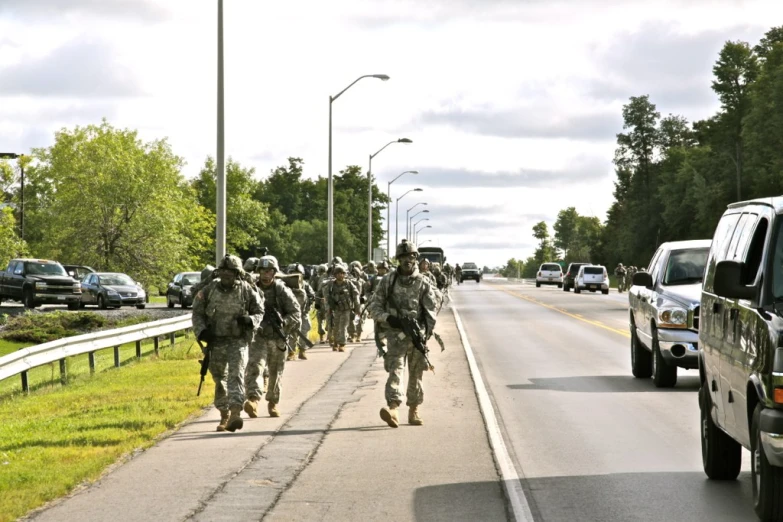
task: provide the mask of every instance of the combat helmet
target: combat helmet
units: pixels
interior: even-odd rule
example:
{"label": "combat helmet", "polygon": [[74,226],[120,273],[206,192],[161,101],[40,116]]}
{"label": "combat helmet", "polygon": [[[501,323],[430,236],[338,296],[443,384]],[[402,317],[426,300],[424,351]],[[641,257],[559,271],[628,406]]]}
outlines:
{"label": "combat helmet", "polygon": [[266,255],[261,257],[258,261],[256,265],[256,269],[258,270],[270,268],[273,268],[276,272],[280,272],[279,264],[275,256],[270,255]]}
{"label": "combat helmet", "polygon": [[331,267],[335,267],[339,264],[342,264],[342,260],[339,256],[335,256],[332,260],[330,264],[333,266]]}
{"label": "combat helmet", "polygon": [[322,265],[318,265],[317,270],[318,273],[321,274],[325,273],[327,270],[327,265],[325,264],[320,264]]}
{"label": "combat helmet", "polygon": [[413,253],[418,259],[418,250],[415,244],[409,242],[405,239],[403,239],[396,249],[395,257],[397,258]]}
{"label": "combat helmet", "polygon": [[215,270],[215,267],[211,265],[207,265],[201,272],[201,281],[207,281],[208,278],[210,278]]}
{"label": "combat helmet", "polygon": [[247,272],[251,272],[255,270],[258,259],[257,257],[249,257],[245,262],[243,266],[243,269]]}
{"label": "combat helmet", "polygon": [[244,272],[241,259],[238,257],[233,255],[227,254],[220,262],[217,268],[219,269],[236,270],[241,276]]}
{"label": "combat helmet", "polygon": [[377,268],[382,268],[388,271],[390,268],[389,262],[386,260],[384,260],[379,263],[378,262]]}
{"label": "combat helmet", "polygon": [[333,273],[341,272],[345,273],[347,272],[346,267],[343,263],[338,263],[334,265],[333,269]]}
{"label": "combat helmet", "polygon": [[290,273],[298,273],[303,275],[305,274],[305,270],[303,265],[299,263],[296,263],[292,269]]}

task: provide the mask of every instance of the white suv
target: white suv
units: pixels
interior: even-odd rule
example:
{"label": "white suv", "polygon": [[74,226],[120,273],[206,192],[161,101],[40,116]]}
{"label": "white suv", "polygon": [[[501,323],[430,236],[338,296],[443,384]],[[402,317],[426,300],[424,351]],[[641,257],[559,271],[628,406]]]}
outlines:
{"label": "white suv", "polygon": [[585,265],[580,267],[574,286],[574,292],[577,294],[584,290],[588,290],[592,293],[600,289],[604,295],[609,293],[609,280],[607,271],[605,267],[600,265]]}
{"label": "white suv", "polygon": [[537,288],[544,284],[555,284],[561,289],[563,285],[563,276],[562,267],[556,263],[545,263],[540,266],[536,276],[536,286]]}

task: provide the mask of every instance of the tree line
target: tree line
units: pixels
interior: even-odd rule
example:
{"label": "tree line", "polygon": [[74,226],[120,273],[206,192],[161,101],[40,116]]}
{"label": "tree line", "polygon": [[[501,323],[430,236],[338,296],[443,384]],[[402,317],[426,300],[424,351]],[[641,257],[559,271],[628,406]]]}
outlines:
{"label": "tree line", "polygon": [[[125,272],[151,288],[161,288],[180,270],[199,270],[207,264],[214,264],[215,236],[216,167],[214,159],[208,156],[196,178],[186,179],[182,173],[184,160],[175,154],[166,139],[144,142],[134,130],[115,128],[104,119],[100,124],[58,131],[52,146],[34,149],[14,164],[0,159],[0,269],[5,267],[9,259],[25,255],[90,266],[98,270]],[[327,179],[303,179],[303,159],[292,157],[261,179],[256,179],[255,170],[229,158],[226,163],[226,251],[245,258],[257,255],[264,246],[283,263],[298,262],[310,264],[326,262],[327,208]],[[346,260],[365,259],[367,250],[367,178],[360,167],[352,164],[334,175],[334,250]],[[377,248],[383,236],[381,213],[389,199],[373,184],[373,246]],[[24,240],[20,236],[20,166],[25,172],[24,209]]]}
{"label": "tree line", "polygon": [[633,97],[622,107],[623,131],[616,135],[614,199],[602,224],[595,218],[581,216],[572,208],[560,211],[551,237],[545,222],[536,223],[532,232],[539,243],[534,255],[525,260],[510,259],[501,272],[510,276],[534,277],[540,263],[547,261],[587,261],[612,267],[621,262],[626,265],[646,266],[658,245],[664,242],[692,239],[711,239],[716,225],[729,203],[783,194],[783,26],[771,28],[755,45],[742,41],[726,41],[713,66],[712,89],[720,101],[720,110],[710,118],[691,123],[682,115],[669,114],[663,117],[648,95]]}

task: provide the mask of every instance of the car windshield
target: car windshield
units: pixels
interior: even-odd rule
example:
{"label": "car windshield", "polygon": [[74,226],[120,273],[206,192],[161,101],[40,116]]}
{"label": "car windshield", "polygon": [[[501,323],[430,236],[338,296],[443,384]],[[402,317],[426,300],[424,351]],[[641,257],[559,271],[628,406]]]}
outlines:
{"label": "car windshield", "polygon": [[99,276],[100,284],[109,286],[113,285],[127,285],[134,286],[135,284],[133,280],[128,276],[124,274],[109,274],[105,275]]}
{"label": "car windshield", "polygon": [[462,266],[463,269],[477,269],[477,267],[475,263],[464,263]]}
{"label": "car windshield", "polygon": [[183,286],[189,286],[197,284],[201,281],[201,273],[187,273],[183,274],[182,283]]}
{"label": "car windshield", "polygon": [[32,262],[25,262],[25,273],[31,275],[49,275],[66,276],[68,275],[60,264],[54,263]]}
{"label": "car windshield", "polygon": [[666,285],[675,285],[700,283],[703,279],[709,252],[709,248],[702,248],[698,249],[693,249],[679,250],[671,252],[668,261],[663,282]]}
{"label": "car windshield", "polygon": [[543,264],[541,268],[542,271],[560,271],[561,269],[560,265],[554,264]]}
{"label": "car windshield", "polygon": [[597,275],[602,275],[603,273],[603,268],[601,267],[585,267],[583,272],[584,274]]}

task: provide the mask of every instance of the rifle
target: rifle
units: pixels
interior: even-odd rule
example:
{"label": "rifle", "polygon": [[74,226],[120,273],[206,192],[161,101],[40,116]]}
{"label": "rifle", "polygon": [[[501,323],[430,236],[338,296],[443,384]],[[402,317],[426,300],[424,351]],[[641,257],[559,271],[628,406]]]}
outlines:
{"label": "rifle", "polygon": [[413,343],[415,348],[423,355],[426,365],[427,365],[426,370],[430,370],[434,372],[434,367],[430,362],[427,355],[429,351],[426,345],[426,341],[419,324],[416,319],[398,316],[405,336],[409,337]]}
{"label": "rifle", "polygon": [[205,347],[203,343],[197,339],[197,342],[202,350],[204,355],[203,359],[199,360],[201,365],[200,374],[200,382],[198,387],[197,396],[200,396],[200,392],[210,363],[211,345],[210,347],[209,342]]}
{"label": "rifle", "polygon": [[378,352],[378,357],[385,357],[386,353],[385,346],[380,338],[379,331],[379,326],[377,322],[375,322],[374,329],[374,338],[375,342]]}
{"label": "rifle", "polygon": [[297,334],[298,336],[307,347],[309,349],[314,347],[314,343],[313,343],[309,340],[307,336],[302,333],[301,330],[297,330]]}
{"label": "rifle", "polygon": [[288,338],[283,329],[283,320],[278,310],[274,307],[266,307],[261,326],[270,326],[275,334],[285,342],[285,347],[280,351],[293,351],[288,342]]}

